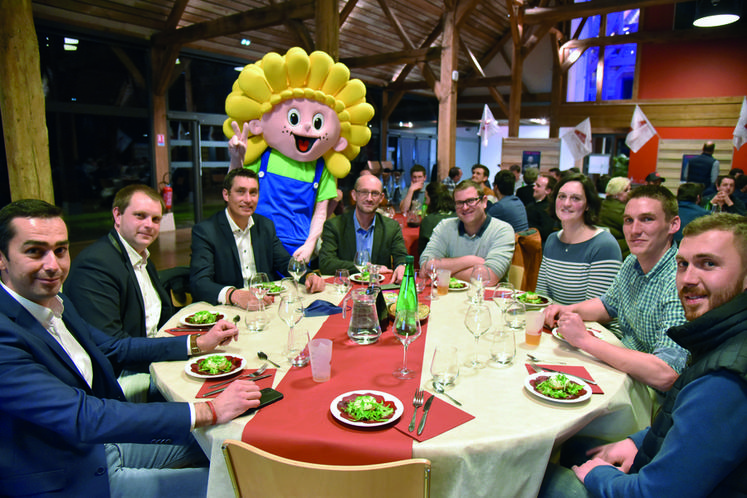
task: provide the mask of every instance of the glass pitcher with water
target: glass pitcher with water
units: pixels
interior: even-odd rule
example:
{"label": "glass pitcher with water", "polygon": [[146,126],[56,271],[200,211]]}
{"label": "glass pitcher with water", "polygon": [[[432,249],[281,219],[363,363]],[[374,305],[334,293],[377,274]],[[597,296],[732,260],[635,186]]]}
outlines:
{"label": "glass pitcher with water", "polygon": [[348,300],[352,300],[352,310],[350,314],[350,319],[348,331],[348,335],[350,339],[358,344],[371,344],[376,342],[381,335],[382,331],[380,326],[376,306],[376,300],[379,293],[377,289],[373,291],[369,288],[353,290],[345,300],[343,304],[343,319],[347,314],[347,306]]}

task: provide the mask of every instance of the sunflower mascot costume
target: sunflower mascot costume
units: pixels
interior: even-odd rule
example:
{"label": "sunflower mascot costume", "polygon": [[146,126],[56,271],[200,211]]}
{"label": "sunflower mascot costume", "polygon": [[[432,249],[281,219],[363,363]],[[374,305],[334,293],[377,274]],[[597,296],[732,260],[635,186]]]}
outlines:
{"label": "sunflower mascot costume", "polygon": [[293,47],[286,54],[268,53],[260,61],[246,66],[234,83],[225,105],[228,118],[222,127],[229,138],[230,168],[245,167],[258,172],[260,193],[256,212],[273,220],[280,240],[289,253],[308,263],[314,251],[326,218],[328,201],[337,196],[337,179],[345,177],[350,172],[350,162],[369,141],[371,134],[367,124],[374,114],[373,107],[365,101],[366,89],[359,79],[350,79],[350,71],[344,64],[335,62],[328,54],[318,51],[307,54],[302,48]]}

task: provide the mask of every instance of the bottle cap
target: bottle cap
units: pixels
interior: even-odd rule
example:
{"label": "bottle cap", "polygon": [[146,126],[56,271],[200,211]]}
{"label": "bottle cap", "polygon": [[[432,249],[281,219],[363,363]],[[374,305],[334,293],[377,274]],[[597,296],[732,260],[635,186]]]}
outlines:
{"label": "bottle cap", "polygon": [[405,260],[405,264],[412,263],[414,263],[414,256],[410,255],[406,255]]}

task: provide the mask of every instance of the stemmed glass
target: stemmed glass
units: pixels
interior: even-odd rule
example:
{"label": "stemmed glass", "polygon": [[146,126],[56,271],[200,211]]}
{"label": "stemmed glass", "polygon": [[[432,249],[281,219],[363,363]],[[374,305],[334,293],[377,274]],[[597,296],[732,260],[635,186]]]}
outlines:
{"label": "stemmed glass", "polygon": [[350,279],[349,270],[345,269],[337,269],[335,275],[334,280],[334,284],[336,288],[338,293],[344,295],[349,291],[351,286]]}
{"label": "stemmed glass", "polygon": [[370,254],[368,250],[361,250],[356,252],[355,256],[354,263],[359,272],[360,277],[362,280],[364,269],[365,271],[370,261]]}
{"label": "stemmed glass", "polygon": [[402,343],[404,347],[402,367],[394,371],[393,375],[400,379],[410,379],[414,378],[416,371],[407,368],[407,352],[408,346],[420,336],[421,332],[421,328],[417,310],[401,310],[396,313],[393,331],[395,335]]}
{"label": "stemmed glass", "polygon": [[470,283],[474,289],[470,302],[473,304],[482,304],[484,297],[484,290],[487,283],[490,279],[490,272],[486,266],[478,264],[474,266],[470,279]]}
{"label": "stemmed glass", "polygon": [[437,258],[433,258],[426,261],[424,267],[427,273],[431,280],[432,293],[429,297],[432,301],[438,300],[437,287],[436,289],[437,284],[438,268],[437,264],[438,262]]}
{"label": "stemmed glass", "polygon": [[296,291],[298,294],[298,284],[302,276],[306,273],[307,269],[306,262],[302,259],[296,259],[295,257],[291,257],[289,261],[288,267],[288,271],[293,278],[295,283]]}
{"label": "stemmed glass", "polygon": [[486,365],[478,359],[478,352],[479,338],[489,330],[492,324],[491,314],[487,306],[481,304],[479,305],[470,305],[465,316],[465,325],[475,338],[475,351],[472,360],[465,363],[465,366],[476,368],[482,368]]}
{"label": "stemmed glass", "polygon": [[267,274],[262,272],[260,272],[253,275],[250,279],[250,288],[258,300],[258,301],[262,302],[268,291],[269,283],[269,278]]}
{"label": "stemmed glass", "polygon": [[493,293],[493,301],[501,312],[502,317],[504,314],[509,305],[513,302],[515,294],[515,290],[512,284],[508,282],[499,282]]}
{"label": "stemmed glass", "polygon": [[286,357],[291,353],[296,342],[294,338],[294,327],[301,319],[303,317],[304,309],[302,302],[298,296],[286,295],[281,298],[278,310],[278,315],[286,324],[289,328],[286,350]]}

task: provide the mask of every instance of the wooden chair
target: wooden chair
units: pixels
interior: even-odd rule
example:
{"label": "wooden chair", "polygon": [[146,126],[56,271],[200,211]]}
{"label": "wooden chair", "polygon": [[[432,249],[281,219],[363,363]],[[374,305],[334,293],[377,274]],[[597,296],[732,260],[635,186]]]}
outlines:
{"label": "wooden chair", "polygon": [[534,228],[529,229],[515,234],[515,249],[512,264],[524,268],[524,272],[522,277],[521,286],[516,287],[521,289],[527,291],[535,291],[539,269],[542,258],[542,251],[541,238],[539,232]]}
{"label": "wooden chair", "polygon": [[236,496],[242,498],[251,496],[281,498],[335,498],[348,496],[357,498],[430,497],[430,461],[425,459],[412,459],[374,465],[346,466],[313,464],[292,460],[271,454],[241,441],[226,440],[222,447]]}
{"label": "wooden chair", "polygon": [[509,269],[508,274],[508,282],[513,285],[515,289],[523,289],[522,284],[523,286],[524,269],[522,266],[518,266],[512,264]]}

